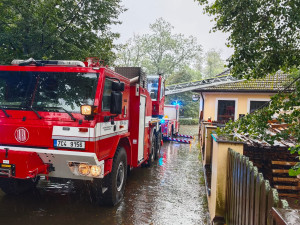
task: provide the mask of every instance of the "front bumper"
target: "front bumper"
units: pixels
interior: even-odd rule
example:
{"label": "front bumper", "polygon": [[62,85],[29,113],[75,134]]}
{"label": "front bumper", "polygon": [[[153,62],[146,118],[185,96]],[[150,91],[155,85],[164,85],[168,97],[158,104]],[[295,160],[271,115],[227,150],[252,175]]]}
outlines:
{"label": "front bumper", "polygon": [[[104,160],[98,161],[96,154],[94,153],[72,151],[54,150],[42,149],[34,148],[18,147],[4,146],[0,146],[0,163],[10,165],[14,165],[15,172],[15,176],[10,176],[17,178],[24,179],[33,177],[28,176],[29,172],[35,171],[36,175],[46,175],[50,177],[65,178],[72,179],[89,180],[93,180],[93,177],[91,177],[80,175],[76,175],[71,171],[69,166],[70,162],[81,163],[85,163],[91,165],[98,165],[101,169],[101,174],[98,178],[104,178]],[[45,167],[45,171],[42,171],[43,166]],[[49,166],[54,169],[49,170]],[[37,159],[35,155],[39,157]]]}

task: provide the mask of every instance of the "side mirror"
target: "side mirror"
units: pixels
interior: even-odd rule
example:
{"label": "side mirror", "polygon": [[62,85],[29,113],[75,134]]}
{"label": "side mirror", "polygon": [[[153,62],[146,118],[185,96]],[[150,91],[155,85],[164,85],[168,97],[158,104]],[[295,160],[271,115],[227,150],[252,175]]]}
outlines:
{"label": "side mirror", "polygon": [[[110,112],[112,114],[121,114],[122,112],[122,93],[117,91],[112,91],[111,95],[111,99]],[[123,84],[124,86],[124,83]]]}
{"label": "side mirror", "polygon": [[123,92],[124,90],[124,82],[112,82],[112,91],[119,92]]}

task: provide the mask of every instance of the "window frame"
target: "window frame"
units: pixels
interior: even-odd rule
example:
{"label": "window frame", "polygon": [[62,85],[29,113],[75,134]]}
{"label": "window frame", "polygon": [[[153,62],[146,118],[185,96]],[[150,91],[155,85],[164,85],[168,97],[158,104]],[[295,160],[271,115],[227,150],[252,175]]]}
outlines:
{"label": "window frame", "polygon": [[[108,78],[110,77],[104,77],[103,91],[102,94],[101,109],[102,112],[110,112],[110,106],[108,110],[103,108],[104,104],[103,106],[104,94],[106,80],[107,81],[111,82],[111,85],[113,81],[110,79]],[[111,87],[111,91],[112,93],[112,89]]]}
{"label": "window frame", "polygon": [[156,78],[158,82],[156,83],[159,84],[159,77],[157,76],[149,76],[147,79],[147,87],[146,89],[148,90],[150,97],[152,101],[157,101],[158,97],[160,97],[159,95],[160,89],[159,91],[159,86],[157,86],[156,94],[156,98],[152,98],[151,95],[151,89],[150,91],[148,87],[149,81],[150,80],[156,80]]}
{"label": "window frame", "polygon": [[[55,86],[57,89],[52,91],[44,86],[48,79],[60,81],[59,77],[71,79],[76,75],[82,76],[89,75],[95,75],[95,82],[90,96],[92,101],[91,105],[94,105],[95,103],[97,91],[97,87],[99,79],[99,73],[92,72],[64,71],[52,71],[44,70],[40,71],[30,70],[0,70],[0,72],[17,73],[24,73],[23,78],[28,73],[28,77],[33,86],[32,90],[28,89],[31,84],[26,85],[26,95],[18,105],[12,103],[18,101],[11,101],[5,103],[1,101],[1,105],[8,106],[3,108],[10,110],[22,110],[29,111],[28,107],[32,107],[38,111],[43,112],[59,112],[59,110],[63,108],[71,113],[80,113],[80,105],[75,107],[77,109],[70,109],[67,107],[72,107],[71,104],[63,104],[59,103],[59,98],[66,102],[66,98],[62,98],[62,96],[58,94],[61,93],[59,87],[64,84],[65,86],[70,83],[64,83],[56,82]],[[57,99],[53,99],[60,104],[54,105],[53,101],[47,101],[47,97],[48,99],[53,100],[46,96],[45,92],[49,92],[46,94],[57,92]],[[30,104],[22,106],[20,104],[27,102],[25,101],[30,101]],[[78,100],[78,97],[75,97],[71,100]],[[40,77],[44,78],[45,80],[41,79],[39,81]],[[73,105],[77,101],[73,101]],[[43,94],[45,94],[46,97],[43,97]],[[12,108],[10,106],[17,106]],[[84,89],[81,88],[81,90],[86,90]],[[84,99],[87,100],[88,98]]]}
{"label": "window frame", "polygon": [[272,99],[268,98],[270,99],[266,98],[248,98],[247,101],[247,113],[250,114],[250,107],[251,101],[269,101]]}
{"label": "window frame", "polygon": [[238,116],[237,111],[238,113],[238,98],[216,98],[215,107],[215,119],[217,122],[218,118],[218,113],[219,101],[225,100],[226,101],[235,101],[235,108],[234,117],[234,121],[237,120]]}

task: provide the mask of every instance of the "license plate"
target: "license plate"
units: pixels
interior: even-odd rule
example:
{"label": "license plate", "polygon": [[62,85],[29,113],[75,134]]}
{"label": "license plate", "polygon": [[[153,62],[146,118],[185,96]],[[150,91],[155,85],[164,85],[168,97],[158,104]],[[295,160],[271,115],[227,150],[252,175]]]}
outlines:
{"label": "license plate", "polygon": [[60,140],[54,140],[54,147],[64,148],[77,149],[85,149],[85,142],[80,141],[76,141]]}

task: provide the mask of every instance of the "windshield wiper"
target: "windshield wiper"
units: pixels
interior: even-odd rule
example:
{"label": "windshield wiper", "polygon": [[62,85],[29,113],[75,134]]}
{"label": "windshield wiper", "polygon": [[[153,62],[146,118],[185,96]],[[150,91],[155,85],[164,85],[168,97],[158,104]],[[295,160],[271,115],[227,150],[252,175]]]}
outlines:
{"label": "windshield wiper", "polygon": [[25,107],[29,109],[30,109],[37,115],[39,119],[43,119],[42,115],[41,117],[40,114],[31,106],[32,107],[29,106]]}
{"label": "windshield wiper", "polygon": [[64,111],[71,117],[73,121],[76,121],[76,118],[68,111],[62,107],[56,107]]}
{"label": "windshield wiper", "polygon": [[6,116],[7,117],[9,118],[10,116],[2,106],[0,106],[0,111],[1,109]]}

